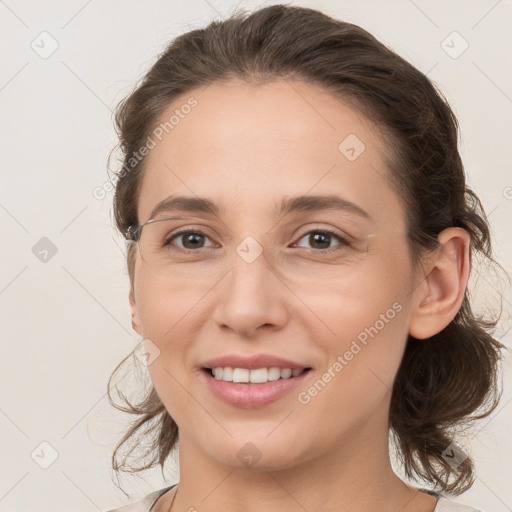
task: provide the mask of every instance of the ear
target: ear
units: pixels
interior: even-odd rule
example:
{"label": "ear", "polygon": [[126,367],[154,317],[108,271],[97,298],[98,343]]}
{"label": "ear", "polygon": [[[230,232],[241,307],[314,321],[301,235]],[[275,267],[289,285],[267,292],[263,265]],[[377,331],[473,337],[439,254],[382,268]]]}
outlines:
{"label": "ear", "polygon": [[139,318],[138,311],[135,299],[134,289],[132,285],[129,294],[129,300],[131,312],[132,328],[140,335],[142,335],[140,324],[140,320]]}
{"label": "ear", "polygon": [[427,272],[421,284],[415,289],[409,327],[409,334],[418,339],[426,339],[436,334],[446,327],[453,319],[461,307],[470,271],[470,247],[471,239],[469,233],[461,227],[450,227],[442,231],[437,237],[440,245],[434,254],[428,258]]}

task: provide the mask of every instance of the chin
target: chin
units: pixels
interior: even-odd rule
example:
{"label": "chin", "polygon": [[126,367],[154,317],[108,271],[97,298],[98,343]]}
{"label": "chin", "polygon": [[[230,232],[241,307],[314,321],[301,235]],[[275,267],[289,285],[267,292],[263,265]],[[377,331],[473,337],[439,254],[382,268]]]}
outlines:
{"label": "chin", "polygon": [[239,436],[224,443],[216,443],[210,446],[208,451],[211,457],[224,466],[236,471],[252,471],[256,472],[286,470],[293,467],[307,459],[305,453],[297,452],[297,443],[291,441],[292,435],[287,440],[277,437],[271,441],[270,438],[250,436],[250,434],[245,436]]}

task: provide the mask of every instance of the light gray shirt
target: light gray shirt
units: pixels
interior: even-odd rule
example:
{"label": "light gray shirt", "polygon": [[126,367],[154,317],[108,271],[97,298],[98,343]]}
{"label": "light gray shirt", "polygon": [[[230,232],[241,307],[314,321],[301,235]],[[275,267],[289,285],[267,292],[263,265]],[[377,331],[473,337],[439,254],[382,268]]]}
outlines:
{"label": "light gray shirt", "polygon": [[[108,511],[109,512],[151,512],[155,504],[161,496],[176,485],[176,484],[170,486],[151,493],[147,495],[142,499],[130,504]],[[424,491],[437,497],[438,501],[434,512],[483,512],[479,510],[456,502],[451,497],[432,492],[422,489]]]}

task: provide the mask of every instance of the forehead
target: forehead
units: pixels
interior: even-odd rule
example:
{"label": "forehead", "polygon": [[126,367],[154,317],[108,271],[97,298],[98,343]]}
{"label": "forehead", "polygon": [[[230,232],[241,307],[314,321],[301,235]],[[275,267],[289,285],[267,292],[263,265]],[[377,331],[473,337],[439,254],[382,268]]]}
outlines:
{"label": "forehead", "polygon": [[276,205],[286,196],[336,194],[374,213],[379,223],[390,223],[396,228],[401,223],[403,214],[398,198],[390,183],[384,158],[387,153],[385,141],[373,123],[356,110],[318,86],[297,81],[280,80],[262,85],[254,85],[238,81],[215,83],[179,96],[169,105],[160,119],[159,137],[153,136],[156,145],[148,154],[139,197],[139,222],[147,221],[155,205],[172,194],[207,197],[220,204],[223,210],[236,215],[271,215],[276,212]]}

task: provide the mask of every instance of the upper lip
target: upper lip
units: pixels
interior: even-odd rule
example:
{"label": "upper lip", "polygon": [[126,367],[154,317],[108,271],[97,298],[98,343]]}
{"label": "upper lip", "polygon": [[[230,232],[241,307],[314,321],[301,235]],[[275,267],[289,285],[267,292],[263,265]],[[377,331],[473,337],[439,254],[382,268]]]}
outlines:
{"label": "upper lip", "polygon": [[232,354],[216,357],[204,362],[202,366],[206,368],[227,367],[253,369],[273,367],[285,368],[293,370],[309,368],[309,366],[273,355],[269,354],[257,354],[252,356]]}

